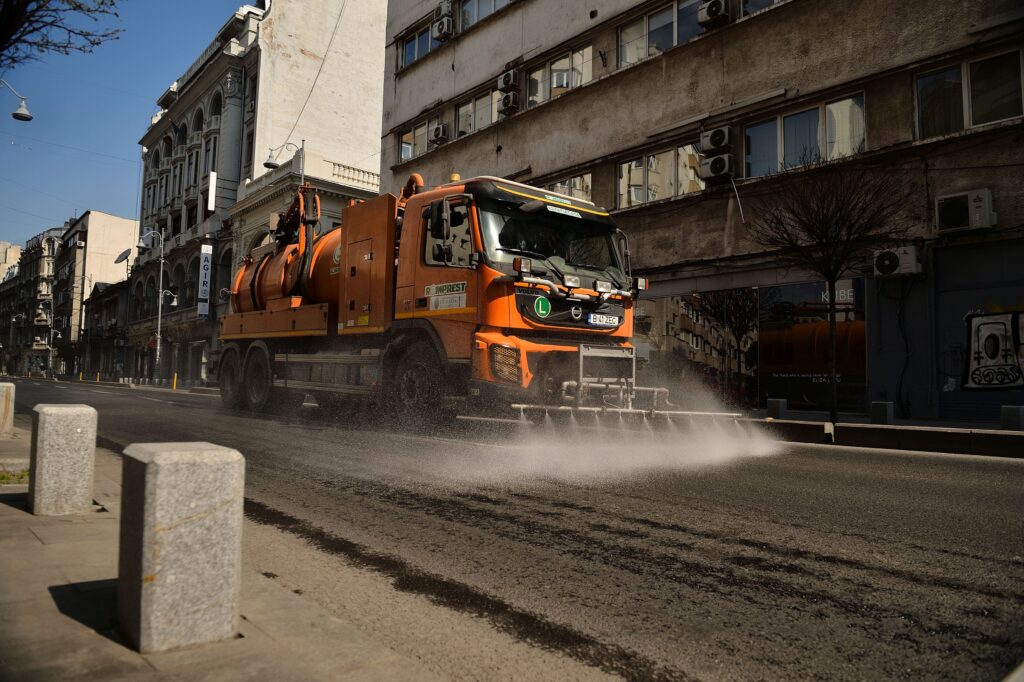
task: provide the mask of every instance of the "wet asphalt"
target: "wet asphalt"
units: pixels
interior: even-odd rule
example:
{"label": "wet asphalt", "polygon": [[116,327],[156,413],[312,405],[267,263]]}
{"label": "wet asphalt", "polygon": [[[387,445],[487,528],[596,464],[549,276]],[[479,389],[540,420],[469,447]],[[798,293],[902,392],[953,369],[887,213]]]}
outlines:
{"label": "wet asphalt", "polygon": [[[670,461],[649,455],[668,446],[639,434],[608,446],[608,435],[462,421],[435,432],[403,432],[365,405],[341,417],[307,405],[299,415],[272,417],[225,410],[210,396],[116,387],[17,380],[17,410],[26,414],[37,402],[86,403],[98,409],[100,445],[116,450],[132,442],[203,440],[239,449],[247,458],[246,513],[250,520],[300,536],[320,551],[390,578],[395,589],[424,595],[438,604],[477,616],[512,637],[630,679],[732,680],[743,679],[911,679],[1000,680],[1024,660],[1024,460],[790,445],[762,457],[708,457],[710,448],[741,455],[745,445],[710,440]],[[684,447],[689,434],[675,433],[668,445]],[[632,458],[637,467],[617,465]]]}

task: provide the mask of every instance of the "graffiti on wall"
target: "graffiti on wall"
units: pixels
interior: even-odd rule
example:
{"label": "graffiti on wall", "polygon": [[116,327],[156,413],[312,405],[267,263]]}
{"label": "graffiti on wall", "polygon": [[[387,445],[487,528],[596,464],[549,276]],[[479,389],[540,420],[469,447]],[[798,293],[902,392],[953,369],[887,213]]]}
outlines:
{"label": "graffiti on wall", "polygon": [[963,388],[968,390],[1019,389],[1024,387],[1024,312],[968,315],[965,319],[968,335],[967,343],[966,366],[963,379]]}

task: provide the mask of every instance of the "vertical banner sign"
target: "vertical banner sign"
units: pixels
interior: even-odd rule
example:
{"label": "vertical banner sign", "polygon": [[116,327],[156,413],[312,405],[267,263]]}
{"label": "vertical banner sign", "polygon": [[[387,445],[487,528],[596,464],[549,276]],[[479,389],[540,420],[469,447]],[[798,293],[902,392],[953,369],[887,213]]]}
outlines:
{"label": "vertical banner sign", "polygon": [[207,198],[207,203],[206,210],[213,213],[216,209],[217,187],[217,172],[211,170],[209,174],[209,188]]}
{"label": "vertical banner sign", "polygon": [[204,244],[201,246],[198,291],[197,315],[199,319],[208,319],[209,315],[210,290],[213,246],[210,244]]}

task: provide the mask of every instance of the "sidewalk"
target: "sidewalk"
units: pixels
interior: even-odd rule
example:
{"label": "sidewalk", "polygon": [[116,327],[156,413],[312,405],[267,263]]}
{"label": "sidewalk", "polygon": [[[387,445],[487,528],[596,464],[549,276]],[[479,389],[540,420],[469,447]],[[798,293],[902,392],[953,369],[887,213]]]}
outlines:
{"label": "sidewalk", "polygon": [[[141,655],[128,647],[116,629],[115,612],[121,464],[119,454],[97,448],[93,510],[88,514],[64,517],[35,517],[27,511],[27,485],[0,485],[0,680],[231,680],[254,679],[310,680],[423,680],[437,677],[413,661],[371,641],[357,629],[325,612],[320,606],[250,569],[243,573],[240,636],[234,640],[157,654]],[[15,439],[0,441],[0,461],[28,466],[30,436],[24,416],[16,418]]]}

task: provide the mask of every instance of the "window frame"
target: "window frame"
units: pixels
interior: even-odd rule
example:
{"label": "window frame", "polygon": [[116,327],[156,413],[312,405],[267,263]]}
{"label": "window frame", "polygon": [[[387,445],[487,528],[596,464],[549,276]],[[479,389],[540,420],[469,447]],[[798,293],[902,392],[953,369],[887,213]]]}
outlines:
{"label": "window frame", "polygon": [[[973,58],[947,64],[915,73],[913,75],[912,83],[914,99],[914,128],[915,140],[924,140],[937,139],[992,125],[998,125],[1024,117],[1024,48],[1011,48],[993,52]],[[994,121],[978,124],[974,123],[974,108],[971,93],[971,80],[970,67],[974,64],[1007,55],[1017,52],[1020,69],[1022,114]],[[963,125],[961,130],[937,136],[922,137],[921,126],[921,117],[922,111],[919,91],[917,85],[918,78],[953,69],[959,66],[961,79],[961,101]]]}
{"label": "window frame", "polygon": [[[458,100],[454,106],[454,114],[453,139],[462,139],[491,126],[507,118],[499,113],[500,103],[503,93],[495,88],[488,88],[475,91],[471,94]],[[477,127],[477,103],[485,98],[490,100],[486,108],[489,113],[490,121],[484,126]],[[459,125],[460,111],[466,106],[470,107],[470,118],[472,129],[460,135]]]}
{"label": "window frame", "polygon": [[[575,199],[581,200],[593,203],[593,171],[589,169],[568,176],[564,176],[552,181],[545,183],[544,187],[549,191],[571,197]],[[580,180],[582,185],[583,178],[588,178],[586,185],[586,192],[587,196],[584,198],[576,197],[572,192],[572,182],[575,180]],[[566,189],[562,192],[559,188],[560,185],[564,185]]]}
{"label": "window frame", "polygon": [[[397,163],[400,164],[406,163],[422,156],[431,151],[433,147],[429,139],[430,130],[435,126],[440,124],[444,121],[440,116],[435,114],[435,115],[419,120],[411,125],[403,127],[396,132],[397,145],[396,146],[398,157]],[[416,130],[424,129],[424,147],[421,153],[416,154]],[[411,135],[412,152],[408,158],[403,158],[402,148],[406,143],[404,139],[406,135]]]}
{"label": "window frame", "polygon": [[[590,49],[590,62],[593,63],[594,47],[590,41],[566,48],[556,53],[542,61],[531,66],[518,67],[525,76],[523,99],[525,103],[525,110],[529,110],[586,85],[594,81],[592,66],[589,80],[583,80],[583,71],[580,72],[580,83],[574,86],[575,76],[576,56],[581,55],[581,64],[587,63],[584,59],[586,50]],[[567,79],[567,86],[558,95],[552,95],[552,65],[563,60],[568,60]],[[537,103],[530,105],[530,84],[531,76],[538,72],[542,73],[540,94]]]}
{"label": "window frame", "polygon": [[[397,71],[404,70],[424,58],[429,54],[440,47],[442,43],[434,40],[432,33],[433,20],[425,24],[419,23],[403,32],[396,41],[396,45],[399,57],[397,61]],[[406,61],[406,44],[411,40],[414,47],[414,56],[410,61]],[[420,37],[426,33],[426,50],[422,55],[419,51]]]}
{"label": "window frame", "polygon": [[814,110],[818,111],[818,126],[817,137],[819,157],[823,161],[836,161],[857,155],[828,157],[827,107],[832,104],[859,97],[863,103],[864,120],[863,143],[865,153],[869,148],[867,118],[867,99],[865,90],[856,90],[842,95],[819,100],[816,104],[791,107],[776,114],[762,117],[755,117],[740,127],[736,158],[737,165],[742,167],[742,178],[763,178],[770,174],[748,176],[746,169],[746,158],[748,151],[746,141],[746,130],[750,127],[773,121],[775,125],[776,145],[776,167],[773,173],[777,173],[801,168],[806,164],[785,165],[785,144],[784,121],[788,117]]}
{"label": "window frame", "polygon": [[[632,209],[652,203],[693,196],[705,191],[706,187],[696,191],[682,192],[679,177],[680,150],[691,146],[699,152],[699,139],[695,139],[691,136],[653,148],[633,156],[629,156],[616,162],[615,166],[616,172],[616,210]],[[650,183],[649,179],[651,159],[658,157],[670,152],[671,156],[669,164],[670,170],[668,182],[672,193],[654,199],[650,199]],[[619,173],[621,167],[627,163],[633,168],[643,168],[643,182],[640,188],[645,201],[623,205]],[[638,187],[634,185],[627,185],[627,191],[631,192]],[[639,159],[640,165],[636,165]]]}
{"label": "window frame", "polygon": [[[672,49],[681,45],[686,44],[703,36],[706,30],[702,30],[696,35],[684,41],[680,42],[680,25],[679,16],[680,8],[690,5],[699,4],[700,0],[671,0],[670,2],[660,5],[632,18],[618,26],[616,33],[616,43],[617,53],[616,58],[617,70],[629,67],[649,59],[666,53]],[[655,55],[650,54],[650,20],[653,15],[659,14],[670,9],[672,28],[672,44],[666,49]],[[623,29],[633,25],[641,19],[643,23],[643,35],[644,49],[640,58],[632,62],[624,63],[621,37]]]}

